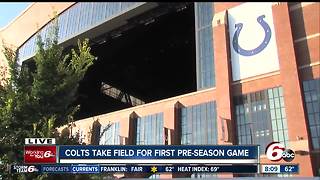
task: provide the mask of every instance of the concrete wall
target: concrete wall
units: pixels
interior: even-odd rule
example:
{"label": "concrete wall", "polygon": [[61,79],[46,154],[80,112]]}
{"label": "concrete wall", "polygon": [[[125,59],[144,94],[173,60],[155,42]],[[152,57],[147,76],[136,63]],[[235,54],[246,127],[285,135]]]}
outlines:
{"label": "concrete wall", "polygon": [[54,12],[60,13],[65,10],[69,7],[75,3],[73,2],[43,2],[39,3],[33,3],[29,6],[18,16],[13,20],[6,26],[0,30],[0,66],[7,66],[4,56],[2,52],[2,42],[8,45],[14,49],[18,48],[20,46],[27,40],[43,26],[49,22],[53,16]]}
{"label": "concrete wall", "polygon": [[73,2],[46,2],[44,3],[33,3],[29,6],[17,17],[9,24],[7,26],[0,30],[1,34],[0,38],[4,39],[6,43],[11,44],[17,47],[21,46],[22,44],[43,26],[51,20],[55,11],[59,14],[60,13],[75,3]]}

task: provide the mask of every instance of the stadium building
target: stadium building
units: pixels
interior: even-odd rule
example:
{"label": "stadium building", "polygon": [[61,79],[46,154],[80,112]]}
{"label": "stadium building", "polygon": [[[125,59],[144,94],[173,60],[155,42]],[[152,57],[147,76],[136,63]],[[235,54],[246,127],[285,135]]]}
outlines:
{"label": "stadium building", "polygon": [[[294,176],[319,176],[320,162],[320,68],[319,44],[320,40],[320,3],[228,3],[224,2],[208,3],[106,2],[80,2],[78,3],[33,3],[11,23],[0,31],[0,35],[4,41],[17,47],[18,58],[21,63],[32,65],[32,58],[35,54],[35,39],[37,32],[46,37],[49,28],[52,24],[50,20],[53,11],[58,12],[59,42],[66,50],[75,47],[78,39],[90,38],[91,53],[99,58],[88,71],[79,88],[79,97],[76,102],[82,105],[80,111],[76,116],[77,122],[59,129],[74,134],[79,133],[81,143],[91,144],[126,145],[149,145],[162,144],[169,145],[208,144],[231,145],[260,144],[261,162],[268,163],[284,163],[284,161],[272,162],[267,159],[264,148],[273,141],[278,141],[294,151],[296,155],[292,163],[300,164],[300,172]],[[220,177],[259,176],[247,174],[224,174],[215,175],[209,174],[147,174],[136,176],[153,178],[162,177],[201,177],[216,176]],[[133,177],[129,173],[124,176]]]}

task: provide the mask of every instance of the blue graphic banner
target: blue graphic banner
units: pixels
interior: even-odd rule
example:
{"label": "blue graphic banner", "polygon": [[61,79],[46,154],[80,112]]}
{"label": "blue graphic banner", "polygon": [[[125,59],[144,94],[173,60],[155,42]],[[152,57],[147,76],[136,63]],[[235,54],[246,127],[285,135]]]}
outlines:
{"label": "blue graphic banner", "polygon": [[78,145],[74,146],[59,146],[59,162],[69,164],[73,163],[96,164],[100,164],[104,163],[109,164],[214,164],[236,164],[240,163],[242,164],[259,163],[259,159],[258,146],[219,146],[197,145],[191,145],[169,146],[165,145],[139,146],[132,146],[128,145],[124,146],[116,145],[100,146],[81,146]]}
{"label": "blue graphic banner", "polygon": [[280,173],[298,173],[299,171],[299,166],[296,164],[289,164],[287,165],[280,165]]}
{"label": "blue graphic banner", "polygon": [[210,146],[204,145],[170,146],[166,145],[160,146],[161,145],[149,146],[132,146],[128,145],[124,146],[115,145],[109,146],[82,146],[77,145],[73,146],[59,146],[59,158],[62,159],[258,159],[258,146]]}
{"label": "blue graphic banner", "polygon": [[148,166],[126,165],[121,166],[117,165],[88,165],[82,164],[76,165],[78,164],[68,165],[31,165],[11,165],[11,173],[50,173],[48,174],[55,173],[64,174],[68,173],[75,174],[103,173],[192,173],[196,172],[201,173],[218,173],[222,172],[241,173],[258,173],[258,164],[242,165],[202,165],[204,166],[199,165],[195,166],[191,165],[180,165],[166,166],[156,165]]}

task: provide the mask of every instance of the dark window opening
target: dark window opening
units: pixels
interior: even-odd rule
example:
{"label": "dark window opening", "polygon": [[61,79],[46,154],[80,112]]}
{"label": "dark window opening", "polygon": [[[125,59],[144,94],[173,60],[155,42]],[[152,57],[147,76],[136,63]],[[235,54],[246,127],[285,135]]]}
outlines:
{"label": "dark window opening", "polygon": [[92,53],[99,58],[95,63],[88,71],[79,87],[79,97],[76,103],[81,104],[80,112],[77,113],[76,118],[79,119],[131,107],[132,105],[121,100],[122,97],[116,98],[103,94],[100,89],[102,84],[107,84],[144,102],[147,103],[196,91],[195,31],[194,16],[194,6],[192,2],[185,7],[175,11],[169,12],[145,23],[137,25],[126,31],[119,34],[114,34],[104,41],[92,46]]}

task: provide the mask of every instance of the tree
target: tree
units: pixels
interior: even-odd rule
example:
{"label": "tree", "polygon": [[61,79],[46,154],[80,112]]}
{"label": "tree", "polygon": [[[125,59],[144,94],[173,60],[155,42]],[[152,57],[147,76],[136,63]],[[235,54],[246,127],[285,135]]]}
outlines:
{"label": "tree", "polygon": [[[52,20],[52,26],[48,38],[43,39],[40,35],[37,35],[37,50],[34,58],[35,66],[35,70],[30,69],[28,65],[24,64],[20,65],[18,62],[15,51],[4,45],[4,53],[9,66],[9,78],[3,80],[4,86],[0,86],[0,164],[2,164],[0,171],[4,178],[14,177],[20,175],[8,175],[5,171],[5,164],[16,163],[22,163],[23,159],[23,152],[24,138],[29,137],[54,137],[56,127],[72,122],[74,113],[79,109],[79,105],[74,104],[77,94],[79,84],[88,69],[93,63],[96,58],[90,53],[89,41],[87,38],[83,41],[78,40],[78,49],[73,49],[65,55],[62,48],[58,44],[58,33],[57,18]],[[73,140],[60,138],[57,142],[64,143],[75,143]]]}

